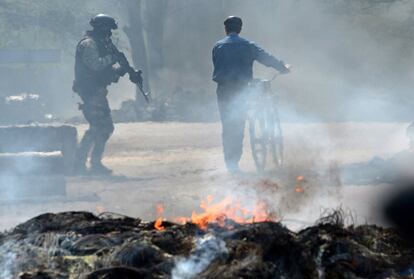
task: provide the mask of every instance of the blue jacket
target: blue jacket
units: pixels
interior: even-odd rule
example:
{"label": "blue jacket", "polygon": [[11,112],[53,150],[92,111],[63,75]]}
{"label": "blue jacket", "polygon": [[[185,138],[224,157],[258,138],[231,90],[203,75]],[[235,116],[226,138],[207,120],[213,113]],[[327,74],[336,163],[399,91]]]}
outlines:
{"label": "blue jacket", "polygon": [[247,40],[234,33],[231,33],[223,39],[217,42],[212,51],[212,56],[214,67],[213,80],[218,83],[237,82],[249,82],[253,77],[253,62],[256,61],[268,67],[272,67],[279,71],[284,72],[286,69],[282,61],[279,60],[259,47],[254,43]]}

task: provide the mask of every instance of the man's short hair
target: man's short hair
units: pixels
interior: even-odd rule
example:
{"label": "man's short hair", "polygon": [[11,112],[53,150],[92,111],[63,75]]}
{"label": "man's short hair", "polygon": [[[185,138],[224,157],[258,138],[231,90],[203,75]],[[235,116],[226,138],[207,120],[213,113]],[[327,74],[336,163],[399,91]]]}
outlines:
{"label": "man's short hair", "polygon": [[239,17],[235,16],[231,16],[227,18],[226,19],[224,22],[226,32],[231,33],[233,32],[240,33],[242,28],[242,19]]}

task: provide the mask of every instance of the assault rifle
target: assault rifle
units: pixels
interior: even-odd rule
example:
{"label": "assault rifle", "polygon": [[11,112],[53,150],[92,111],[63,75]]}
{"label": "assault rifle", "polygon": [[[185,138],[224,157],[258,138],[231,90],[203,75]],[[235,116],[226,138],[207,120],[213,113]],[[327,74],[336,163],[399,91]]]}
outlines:
{"label": "assault rifle", "polygon": [[138,86],[139,89],[148,104],[150,101],[149,97],[150,93],[144,91],[143,84],[142,71],[140,70],[135,70],[129,63],[124,53],[118,50],[116,46],[113,44],[112,40],[108,39],[108,40],[105,47],[111,53],[117,57],[117,61],[121,68],[120,69],[120,73],[122,77],[125,73],[128,73],[130,81]]}
{"label": "assault rifle", "polygon": [[123,52],[118,51],[118,62],[121,67],[121,69],[127,73],[128,73],[130,81],[138,86],[138,87],[145,99],[148,104],[150,102],[149,97],[150,92],[145,92],[143,86],[142,70],[136,70],[131,66],[126,58],[126,57]]}

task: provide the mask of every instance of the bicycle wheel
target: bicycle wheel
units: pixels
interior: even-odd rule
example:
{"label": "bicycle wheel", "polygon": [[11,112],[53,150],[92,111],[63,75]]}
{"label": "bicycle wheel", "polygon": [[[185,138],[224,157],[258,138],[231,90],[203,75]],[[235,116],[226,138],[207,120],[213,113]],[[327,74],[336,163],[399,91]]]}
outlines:
{"label": "bicycle wheel", "polygon": [[265,169],[267,160],[268,146],[269,138],[267,125],[266,112],[262,110],[262,111],[255,110],[251,114],[249,118],[249,132],[251,149],[253,158],[258,172],[263,172]]}
{"label": "bicycle wheel", "polygon": [[283,148],[284,150],[283,141],[283,136],[281,127],[280,120],[278,113],[277,108],[273,107],[271,114],[272,122],[271,120],[272,125],[271,130],[271,135],[270,146],[272,157],[273,162],[276,168],[278,168],[282,167],[283,163]]}

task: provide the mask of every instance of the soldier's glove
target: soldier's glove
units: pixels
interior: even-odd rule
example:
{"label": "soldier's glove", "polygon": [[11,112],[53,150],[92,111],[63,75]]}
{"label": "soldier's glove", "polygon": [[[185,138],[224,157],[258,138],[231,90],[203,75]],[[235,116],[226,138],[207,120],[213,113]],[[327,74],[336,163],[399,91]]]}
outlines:
{"label": "soldier's glove", "polygon": [[121,77],[122,77],[128,72],[126,68],[121,66],[119,67],[114,67],[114,71],[116,74],[117,75]]}
{"label": "soldier's glove", "polygon": [[143,83],[142,72],[141,70],[137,70],[139,71],[130,72],[129,74],[129,78],[132,83],[139,84],[141,87]]}

